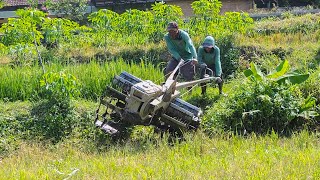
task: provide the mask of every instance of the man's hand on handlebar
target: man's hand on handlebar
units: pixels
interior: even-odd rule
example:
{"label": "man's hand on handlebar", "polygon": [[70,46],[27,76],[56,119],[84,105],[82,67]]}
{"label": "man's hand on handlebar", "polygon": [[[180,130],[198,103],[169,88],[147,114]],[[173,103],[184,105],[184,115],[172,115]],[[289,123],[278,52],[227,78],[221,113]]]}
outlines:
{"label": "man's hand on handlebar", "polygon": [[197,59],[191,59],[191,64],[193,65],[197,65],[198,63]]}

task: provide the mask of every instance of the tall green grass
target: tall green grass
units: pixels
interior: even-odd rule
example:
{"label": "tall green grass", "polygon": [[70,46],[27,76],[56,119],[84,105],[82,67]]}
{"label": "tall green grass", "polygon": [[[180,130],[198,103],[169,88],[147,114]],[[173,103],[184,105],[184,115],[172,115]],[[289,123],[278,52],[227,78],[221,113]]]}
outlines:
{"label": "tall green grass", "polygon": [[12,101],[21,100],[25,100],[32,97],[36,90],[39,86],[39,78],[41,74],[41,69],[39,68],[24,67],[18,68],[13,68],[6,66],[0,68],[0,99],[6,99]]}
{"label": "tall green grass", "polygon": [[[146,139],[147,142],[142,146],[135,142],[128,143],[122,146],[112,146],[106,151],[102,153],[82,151],[80,146],[72,142],[65,142],[54,146],[50,145],[45,145],[22,143],[19,150],[11,156],[1,159],[0,179],[79,179],[199,179],[320,179],[320,149],[319,136],[315,134],[310,134],[307,132],[302,132],[290,138],[281,138],[274,134],[262,137],[252,135],[246,138],[235,136],[220,135],[210,139],[200,133],[193,136],[189,135],[184,142],[174,144],[174,146],[168,145],[165,140],[155,139],[154,140]],[[90,141],[86,142],[81,142],[90,144]]]}
{"label": "tall green grass", "polygon": [[[82,87],[81,92],[81,98],[96,100],[101,94],[108,83],[110,83],[114,76],[119,74],[123,71],[126,71],[142,79],[148,79],[160,83],[163,81],[161,70],[153,65],[149,62],[142,61],[138,64],[133,62],[129,63],[121,59],[115,60],[100,64],[93,61],[87,64],[67,65],[67,66],[59,64],[44,65],[47,72],[53,72],[64,71],[73,75],[78,79]],[[40,67],[26,67],[12,68],[8,66],[0,67],[0,99],[6,99],[12,101],[23,100],[21,101],[27,100],[38,94],[39,86],[39,80],[42,75],[42,71]]]}

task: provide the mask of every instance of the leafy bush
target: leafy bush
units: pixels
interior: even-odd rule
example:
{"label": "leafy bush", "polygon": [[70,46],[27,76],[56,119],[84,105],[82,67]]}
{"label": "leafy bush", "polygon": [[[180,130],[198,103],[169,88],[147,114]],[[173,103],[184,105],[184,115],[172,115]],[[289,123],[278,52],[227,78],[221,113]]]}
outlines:
{"label": "leafy bush", "polygon": [[36,64],[38,62],[34,60],[37,58],[37,54],[36,47],[32,44],[18,44],[10,46],[9,45],[9,50],[8,54],[11,58],[12,59],[11,64],[13,66],[31,66]]}
{"label": "leafy bush", "polygon": [[4,137],[0,137],[0,157],[4,157],[8,155],[7,154],[11,153],[13,151],[18,148],[19,143],[18,142],[16,138],[12,135]]}
{"label": "leafy bush", "polygon": [[318,115],[313,110],[315,106],[315,100],[312,96],[305,99],[302,95],[298,87],[294,85],[304,81],[310,76],[307,74],[299,74],[295,72],[288,72],[289,66],[287,61],[283,61],[276,69],[276,71],[266,76],[263,75],[257,66],[251,63],[251,69],[245,71],[245,74],[250,80],[241,84],[236,91],[236,93],[217,104],[210,110],[205,119],[204,124],[205,129],[210,132],[214,131],[215,126],[228,130],[242,134],[254,132],[257,133],[267,133],[273,130],[278,133],[283,134],[300,128],[304,125],[311,125],[314,123],[313,118]]}
{"label": "leafy bush", "polygon": [[17,121],[12,121],[14,120],[10,117],[3,117],[1,113],[0,114],[0,157],[5,156],[6,154],[11,152],[18,147],[18,137],[22,135],[18,133],[18,129],[22,128],[21,127],[21,123],[20,125]]}
{"label": "leafy bush", "polygon": [[85,18],[84,14],[86,13],[86,10],[88,2],[87,0],[61,0],[57,1],[51,1],[50,3],[46,3],[48,4],[48,10],[51,10],[58,14],[60,14],[64,17],[68,19],[70,19],[74,21],[80,22]]}
{"label": "leafy bush", "polygon": [[62,71],[58,73],[48,72],[50,73],[45,73],[40,81],[40,87],[42,88],[43,94],[44,99],[48,99],[50,101],[55,103],[61,101],[69,101],[74,97],[78,96],[80,91],[79,90],[77,79],[72,75],[70,74],[66,74]]}
{"label": "leafy bush", "polygon": [[106,47],[108,45],[107,42],[108,34],[109,36],[111,32],[115,26],[116,21],[113,21],[118,18],[119,14],[110,10],[104,9],[102,9],[98,11],[90,14],[88,17],[89,22],[91,22],[93,26],[94,31],[94,35],[95,39],[99,39],[101,40],[94,43],[98,45],[98,46],[103,45]]}
{"label": "leafy bush", "polygon": [[313,72],[308,79],[304,85],[300,85],[302,86],[300,88],[305,96],[310,96],[308,95],[315,97],[317,101],[317,104],[320,105],[320,90],[319,86],[320,72],[320,66],[317,66],[319,67],[315,70]]}
{"label": "leafy bush", "polygon": [[36,27],[41,23],[41,19],[45,17],[45,13],[42,12],[37,10],[24,10],[20,9],[16,11],[16,13],[19,18],[10,18],[8,19],[8,23],[4,23],[0,29],[0,32],[4,34],[2,38],[1,39],[2,43],[8,46],[9,45],[14,45],[19,43],[22,44],[26,43],[33,44],[35,41],[39,43],[40,41],[43,37],[40,31],[41,30]]}
{"label": "leafy bush", "polygon": [[25,127],[25,122],[27,122],[30,117],[29,114],[30,116],[29,109],[30,111],[29,105],[31,105],[27,102],[16,102],[12,103],[7,101],[1,101],[0,99],[0,158],[6,156],[11,153],[15,150],[19,148],[19,146],[21,143],[21,139],[27,139],[29,129]]}
{"label": "leafy bush", "polygon": [[78,23],[65,19],[56,18],[52,19],[46,18],[41,25],[42,35],[43,33],[43,39],[42,43],[46,46],[52,47],[54,46],[59,47],[57,46],[61,44],[60,43],[70,42],[72,39],[75,43],[73,34],[74,35],[76,30],[80,28]]}
{"label": "leafy bush", "polygon": [[4,7],[4,1],[2,0],[0,0],[0,9]]}
{"label": "leafy bush", "polygon": [[62,139],[70,135],[76,122],[76,120],[74,116],[73,107],[70,103],[66,101],[62,101],[58,103],[54,103],[47,100],[43,100],[35,103],[33,108],[31,112],[32,119],[27,123],[31,130],[31,135],[38,137],[41,139],[47,139],[53,142],[57,142]]}
{"label": "leafy bush", "polygon": [[55,142],[67,136],[71,133],[76,121],[74,116],[73,107],[71,100],[73,97],[78,96],[79,90],[76,78],[69,74],[67,75],[62,72],[56,73],[49,72],[43,75],[42,79],[40,82],[40,86],[42,89],[42,97],[43,99],[35,103],[32,111],[33,119],[29,122],[31,127],[36,135],[42,135],[44,139],[49,139]]}
{"label": "leafy bush", "polygon": [[233,36],[229,35],[231,36],[226,36],[221,39],[220,40],[217,44],[219,47],[221,51],[221,65],[224,77],[225,76],[232,76],[232,75],[239,67],[239,62],[240,50],[234,44],[234,36]]}
{"label": "leafy bush", "polygon": [[[0,40],[0,42],[6,46],[15,46],[18,44],[27,44],[40,45],[40,43],[49,49],[53,48],[58,50],[50,52],[57,54],[64,59],[75,57],[81,58],[83,55],[79,49],[84,47],[97,48],[104,47],[104,58],[106,59],[108,54],[113,55],[127,45],[135,46],[139,45],[142,51],[146,51],[145,45],[150,42],[158,44],[163,45],[162,41],[168,21],[177,21],[181,29],[188,31],[196,44],[203,40],[205,36],[210,34],[223,44],[224,38],[229,36],[234,33],[244,33],[248,27],[252,24],[253,20],[245,13],[228,13],[224,16],[217,14],[220,12],[221,4],[218,0],[201,0],[200,3],[194,2],[193,8],[197,15],[189,21],[184,21],[182,18],[183,14],[182,9],[178,6],[161,3],[155,3],[150,11],[128,10],[122,14],[118,14],[109,10],[103,9],[89,15],[90,26],[81,26],[77,23],[63,18],[52,18],[46,17],[46,14],[41,11],[32,9],[30,10],[17,10],[18,18],[11,18],[8,23],[4,23],[0,30],[3,35]],[[60,3],[65,3],[67,8],[74,0],[65,0]],[[76,51],[78,54],[74,55]],[[133,58],[127,57],[131,60]],[[77,1],[76,3],[82,3]]]}
{"label": "leafy bush", "polygon": [[179,6],[166,4],[163,2],[153,4],[151,10],[152,8],[151,14],[152,12],[153,17],[151,21],[152,26],[148,28],[150,28],[150,34],[149,38],[151,42],[155,42],[156,43],[160,42],[163,38],[163,35],[167,25],[170,21],[175,21],[179,24],[182,25],[182,18],[183,14],[182,10]]}

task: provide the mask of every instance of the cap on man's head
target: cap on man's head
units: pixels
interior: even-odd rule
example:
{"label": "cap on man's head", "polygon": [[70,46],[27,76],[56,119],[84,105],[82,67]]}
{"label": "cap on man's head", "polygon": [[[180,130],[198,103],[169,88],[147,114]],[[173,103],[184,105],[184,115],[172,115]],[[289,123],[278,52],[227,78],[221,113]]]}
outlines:
{"label": "cap on man's head", "polygon": [[167,27],[167,31],[169,31],[173,29],[178,29],[178,24],[175,22],[170,22]]}

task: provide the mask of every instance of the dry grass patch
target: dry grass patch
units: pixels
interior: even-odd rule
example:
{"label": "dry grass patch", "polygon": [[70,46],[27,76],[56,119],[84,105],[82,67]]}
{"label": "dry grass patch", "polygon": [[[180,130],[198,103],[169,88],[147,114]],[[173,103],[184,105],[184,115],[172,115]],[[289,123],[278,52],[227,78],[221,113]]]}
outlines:
{"label": "dry grass patch", "polygon": [[1,56],[0,59],[0,65],[6,65],[12,62],[11,58],[7,56]]}

